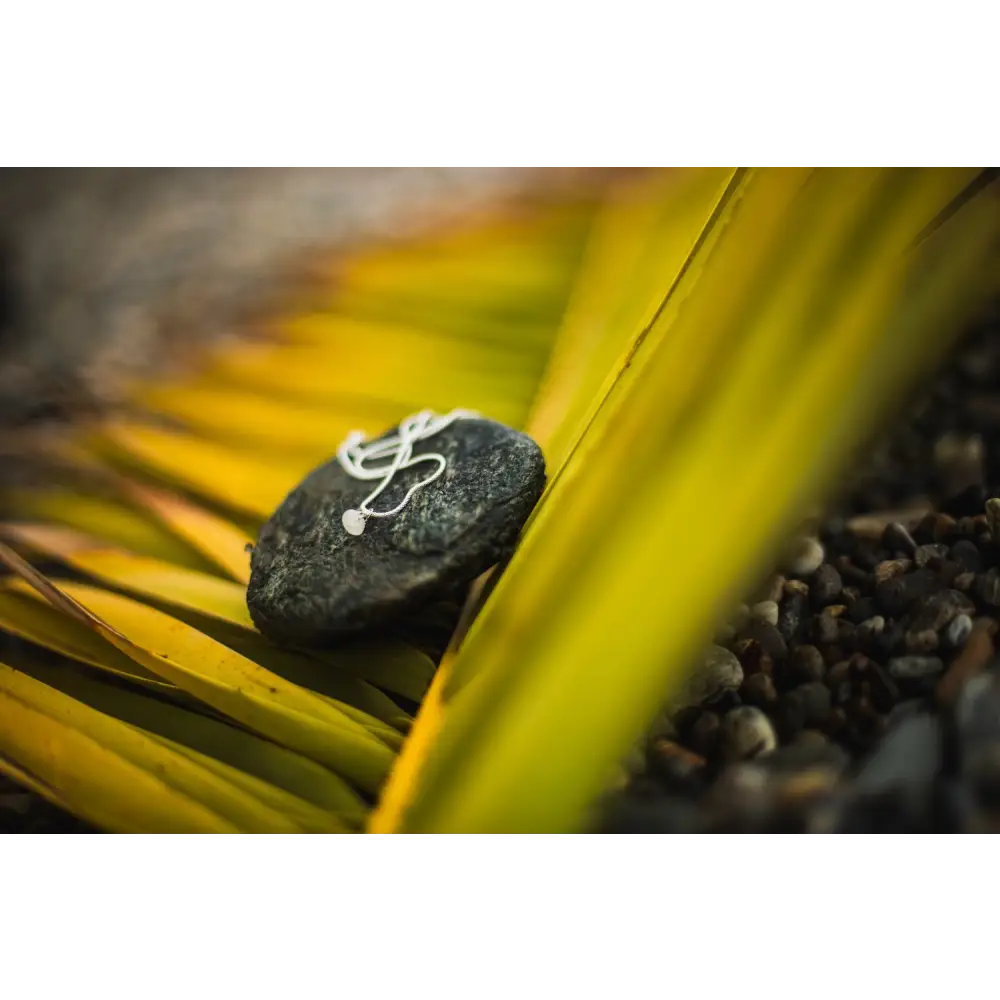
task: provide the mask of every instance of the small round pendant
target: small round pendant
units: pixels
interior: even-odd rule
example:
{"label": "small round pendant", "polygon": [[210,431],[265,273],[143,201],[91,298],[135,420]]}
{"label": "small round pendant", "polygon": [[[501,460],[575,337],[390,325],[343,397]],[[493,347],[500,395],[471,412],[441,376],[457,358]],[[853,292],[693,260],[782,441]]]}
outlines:
{"label": "small round pendant", "polygon": [[361,535],[365,529],[366,519],[360,511],[355,509],[348,509],[342,516],[342,523],[344,528],[350,535],[357,536]]}

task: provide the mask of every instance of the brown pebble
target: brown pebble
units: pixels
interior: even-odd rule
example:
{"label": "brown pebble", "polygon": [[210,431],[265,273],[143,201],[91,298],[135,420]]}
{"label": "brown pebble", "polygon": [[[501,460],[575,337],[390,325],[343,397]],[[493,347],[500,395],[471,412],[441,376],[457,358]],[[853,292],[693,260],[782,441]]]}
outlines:
{"label": "brown pebble", "polygon": [[772,624],[762,621],[751,620],[740,632],[740,639],[753,639],[760,643],[766,653],[775,661],[783,660],[787,652],[787,644],[778,629]]}
{"label": "brown pebble", "polygon": [[812,621],[812,637],[815,642],[820,645],[832,644],[836,642],[838,635],[838,620],[824,611],[824,613],[816,616]]}
{"label": "brown pebble", "polygon": [[912,559],[893,559],[883,561],[876,566],[874,572],[876,582],[881,583],[890,579],[904,575],[913,565]]}
{"label": "brown pebble", "polygon": [[905,635],[904,640],[907,650],[912,653],[919,654],[932,652],[938,648],[939,640],[937,633],[931,629],[916,631],[908,631]]}
{"label": "brown pebble", "polygon": [[876,615],[864,620],[858,624],[857,631],[864,638],[880,635],[884,631],[885,625],[885,620],[881,615]]}
{"label": "brown pebble", "polygon": [[739,692],[744,703],[760,708],[765,709],[776,702],[778,695],[771,677],[765,673],[756,673],[745,678]]}
{"label": "brown pebble", "polygon": [[933,542],[942,542],[950,539],[957,534],[957,520],[944,512],[937,512],[933,515],[934,519],[932,530],[932,538]]}
{"label": "brown pebble", "polygon": [[793,649],[787,664],[787,675],[795,684],[822,680],[826,673],[826,665],[820,652],[814,645],[804,644]]}
{"label": "brown pebble", "polygon": [[809,598],[809,585],[805,581],[797,580],[786,580],[783,587],[783,592],[786,597],[796,594]]}
{"label": "brown pebble", "polygon": [[736,642],[734,649],[742,667],[745,677],[753,674],[762,673],[770,675],[773,671],[773,660],[760,643],[754,639],[744,639]]}
{"label": "brown pebble", "polygon": [[940,679],[935,690],[935,700],[940,707],[950,706],[965,683],[984,669],[993,659],[996,653],[992,632],[996,624],[980,618],[974,624],[971,632],[963,648],[950,665],[947,671]]}
{"label": "brown pebble", "polygon": [[938,512],[931,512],[926,515],[915,528],[912,534],[918,544],[924,544],[942,541],[957,534],[957,523],[955,519],[946,514]]}

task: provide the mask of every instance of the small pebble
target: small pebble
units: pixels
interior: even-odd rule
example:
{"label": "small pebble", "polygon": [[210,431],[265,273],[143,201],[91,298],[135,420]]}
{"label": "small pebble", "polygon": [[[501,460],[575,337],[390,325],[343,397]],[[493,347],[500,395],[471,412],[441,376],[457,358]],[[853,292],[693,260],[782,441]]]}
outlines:
{"label": "small pebble", "polygon": [[783,587],[783,593],[785,597],[789,597],[793,595],[798,595],[808,599],[809,593],[809,585],[804,580],[786,580]]}
{"label": "small pebble", "polygon": [[785,596],[780,605],[777,626],[779,632],[787,643],[792,641],[798,633],[802,624],[808,613],[808,601],[807,596],[793,591]]}
{"label": "small pebble", "polygon": [[913,561],[909,559],[892,559],[882,561],[875,566],[874,571],[875,581],[879,583],[904,575],[913,565]]}
{"label": "small pebble", "polygon": [[812,627],[812,637],[816,643],[822,645],[836,643],[839,631],[838,628],[838,620],[825,612],[813,618]]}
{"label": "small pebble", "polygon": [[920,654],[932,652],[937,649],[939,645],[939,641],[937,633],[932,628],[919,631],[910,631],[905,634],[905,642],[906,648],[910,653]]}
{"label": "small pebble", "polygon": [[987,523],[990,534],[994,541],[1000,542],[1000,499],[994,497],[987,500],[985,504],[985,508]]}
{"label": "small pebble", "polygon": [[929,656],[903,656],[890,659],[888,666],[890,675],[897,680],[911,680],[934,676],[941,673],[945,667],[941,658]]}
{"label": "small pebble", "polygon": [[790,694],[797,695],[803,705],[804,713],[804,725],[810,727],[821,727],[825,721],[831,707],[831,694],[829,688],[821,682],[810,682],[795,688]]}
{"label": "small pebble", "polygon": [[813,607],[820,608],[833,603],[841,593],[843,585],[841,576],[834,566],[824,562],[810,578],[810,596]]}
{"label": "small pebble", "polygon": [[734,761],[752,759],[771,752],[777,747],[777,738],[770,720],[760,709],[752,706],[744,706],[730,711],[726,716],[722,723],[723,746],[727,759]]}
{"label": "small pebble", "polygon": [[994,607],[1000,606],[1000,572],[994,568],[978,576],[974,586],[974,590],[980,600]]}
{"label": "small pebble", "polygon": [[983,558],[981,552],[975,544],[967,539],[961,539],[951,546],[950,557],[960,564],[963,571],[975,573],[981,571],[983,567]]}
{"label": "small pebble", "polygon": [[758,621],[774,626],[778,626],[779,614],[779,606],[774,600],[764,600],[753,605],[750,609],[751,617]]}
{"label": "small pebble", "polygon": [[745,677],[760,672],[770,675],[773,671],[773,659],[756,639],[737,639],[732,647],[742,666]]}
{"label": "small pebble", "polygon": [[784,659],[787,653],[787,645],[779,630],[772,624],[763,621],[751,620],[747,626],[740,633],[740,639],[752,639],[759,643],[765,652],[776,662]]}
{"label": "small pebble", "polygon": [[973,626],[973,622],[970,616],[966,614],[961,614],[952,620],[947,629],[945,635],[945,639],[948,646],[952,649],[959,649],[964,645],[972,631]]}
{"label": "small pebble", "polygon": [[826,665],[821,653],[815,646],[804,644],[795,648],[788,660],[786,674],[793,685],[823,680],[826,672]]}
{"label": "small pebble", "polygon": [[868,637],[881,635],[885,628],[885,618],[879,615],[875,615],[862,621],[857,628],[857,632],[863,637]]}
{"label": "small pebble", "polygon": [[795,542],[786,562],[787,567],[790,572],[799,576],[809,576],[815,572],[823,562],[825,554],[824,547],[815,537],[804,537]]}
{"label": "small pebble", "polygon": [[724,692],[737,689],[743,681],[744,671],[737,657],[729,650],[713,644],[705,653],[700,664],[691,674],[673,706],[674,710],[689,706],[699,705],[716,700]]}
{"label": "small pebble", "polygon": [[765,710],[777,701],[778,695],[771,677],[766,673],[761,672],[753,674],[745,679],[740,689],[740,697],[745,704],[760,708]]}

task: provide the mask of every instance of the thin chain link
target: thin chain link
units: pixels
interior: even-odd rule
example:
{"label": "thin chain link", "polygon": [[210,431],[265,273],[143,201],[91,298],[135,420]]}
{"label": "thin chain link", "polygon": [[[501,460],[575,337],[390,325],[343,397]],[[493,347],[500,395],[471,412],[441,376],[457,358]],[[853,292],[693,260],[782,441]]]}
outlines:
{"label": "thin chain link", "polygon": [[[338,449],[337,458],[350,477],[363,481],[382,481],[361,503],[358,508],[345,511],[342,521],[349,534],[358,535],[362,533],[367,519],[389,517],[403,510],[415,492],[437,480],[446,471],[447,461],[440,453],[429,453],[413,456],[413,445],[432,437],[459,419],[475,418],[479,415],[471,410],[455,409],[445,415],[437,415],[428,409],[407,417],[401,421],[395,434],[367,443],[362,432],[352,431]],[[378,511],[372,509],[371,504],[390,484],[397,473],[422,463],[432,463],[436,467],[428,476],[411,486],[402,500],[392,510]],[[379,465],[368,464],[381,461]]]}

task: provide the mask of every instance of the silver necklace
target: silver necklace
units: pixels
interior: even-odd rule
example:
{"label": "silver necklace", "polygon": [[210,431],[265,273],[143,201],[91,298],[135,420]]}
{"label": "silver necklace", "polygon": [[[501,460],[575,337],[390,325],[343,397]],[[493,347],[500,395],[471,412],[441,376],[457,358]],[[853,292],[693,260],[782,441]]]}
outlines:
{"label": "silver necklace", "polygon": [[[437,480],[446,471],[447,461],[441,454],[431,452],[413,457],[413,445],[435,435],[457,420],[475,418],[479,415],[471,410],[455,409],[445,415],[437,415],[428,409],[407,417],[400,422],[397,433],[376,441],[366,442],[364,433],[353,430],[337,450],[337,459],[350,477],[363,481],[381,480],[380,484],[364,499],[357,509],[347,509],[342,516],[342,524],[348,534],[356,536],[363,534],[368,519],[389,517],[403,510],[415,492]],[[432,463],[436,467],[428,476],[411,486],[401,502],[389,511],[374,511],[370,505],[390,484],[396,473],[414,467],[421,463]],[[365,464],[383,459],[383,464],[375,466]]]}

